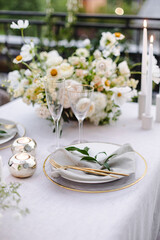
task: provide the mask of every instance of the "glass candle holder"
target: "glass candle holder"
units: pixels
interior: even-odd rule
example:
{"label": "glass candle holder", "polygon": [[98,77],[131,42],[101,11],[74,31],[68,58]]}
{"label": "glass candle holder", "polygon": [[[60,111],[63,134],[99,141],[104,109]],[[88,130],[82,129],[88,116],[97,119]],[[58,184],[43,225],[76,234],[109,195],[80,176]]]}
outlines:
{"label": "glass candle holder", "polygon": [[30,154],[25,152],[20,152],[22,153],[17,153],[10,158],[8,163],[10,172],[13,176],[20,178],[24,178],[29,177],[33,175],[36,169],[37,164],[36,159],[35,157]]}
{"label": "glass candle holder", "polygon": [[35,156],[35,152],[37,144],[36,143],[34,140],[28,137],[23,137],[16,139],[13,143],[11,147],[12,153],[14,154],[22,152],[25,152],[30,154],[34,156]]}

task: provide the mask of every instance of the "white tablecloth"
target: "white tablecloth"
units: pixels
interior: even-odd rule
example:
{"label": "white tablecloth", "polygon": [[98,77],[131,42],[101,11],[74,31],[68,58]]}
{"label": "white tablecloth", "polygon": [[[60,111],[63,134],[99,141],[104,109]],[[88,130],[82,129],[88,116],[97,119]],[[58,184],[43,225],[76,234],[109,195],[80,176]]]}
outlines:
{"label": "white tablecloth", "polygon": [[[85,240],[83,239],[102,240],[156,240],[160,224],[160,127],[160,123],[154,123],[153,129],[148,131],[141,129],[141,121],[137,119],[137,104],[129,103],[123,106],[123,113],[119,120],[115,126],[95,126],[90,124],[84,125],[85,138],[89,140],[102,141],[110,142],[119,144],[130,143],[134,149],[144,156],[148,164],[148,169],[147,174],[140,182],[129,188],[115,192],[94,194],[74,192],[61,188],[49,181],[45,176],[42,169],[44,160],[48,154],[47,147],[56,140],[48,121],[38,118],[33,108],[22,103],[20,99],[0,107],[0,117],[10,119],[22,123],[26,128],[28,136],[35,139],[38,145],[37,156],[38,166],[36,172],[31,178],[23,179],[17,179],[11,176],[8,170],[7,163],[11,153],[10,149],[0,151],[5,167],[4,169],[6,181],[17,181],[23,183],[20,190],[23,205],[30,209],[30,214],[19,221],[16,220],[6,213],[2,221],[0,228],[0,240],[45,240],[64,240]],[[67,145],[73,140],[77,138],[78,130],[75,122],[71,125],[65,125],[63,131],[62,142]]]}

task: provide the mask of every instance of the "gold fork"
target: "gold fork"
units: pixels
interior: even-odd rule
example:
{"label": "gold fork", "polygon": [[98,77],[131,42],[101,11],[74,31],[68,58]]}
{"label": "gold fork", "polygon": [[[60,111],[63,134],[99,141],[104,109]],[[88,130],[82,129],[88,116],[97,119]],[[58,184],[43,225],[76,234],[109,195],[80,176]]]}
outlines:
{"label": "gold fork", "polygon": [[60,168],[66,170],[68,168],[76,170],[78,170],[93,174],[97,175],[106,176],[110,176],[115,178],[119,178],[116,176],[114,176],[105,171],[96,169],[81,167],[67,165],[63,166],[59,164],[52,159],[49,160],[49,161],[53,167],[58,168]]}
{"label": "gold fork", "polygon": [[0,127],[1,126],[8,130],[13,128],[16,127],[16,124],[6,124],[0,123]]}

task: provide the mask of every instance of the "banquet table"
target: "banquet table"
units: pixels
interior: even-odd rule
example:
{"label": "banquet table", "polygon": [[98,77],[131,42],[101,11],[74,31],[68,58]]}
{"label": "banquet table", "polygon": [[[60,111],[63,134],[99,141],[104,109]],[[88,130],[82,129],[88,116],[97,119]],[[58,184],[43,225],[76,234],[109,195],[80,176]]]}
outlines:
{"label": "banquet table", "polygon": [[[148,167],[147,173],[143,179],[136,184],[128,188],[118,191],[102,193],[86,193],[70,191],[60,187],[47,179],[43,172],[43,165],[45,158],[49,155],[48,146],[55,142],[55,134],[53,134],[51,125],[47,120],[41,119],[36,115],[35,110],[32,106],[28,106],[19,99],[0,107],[0,118],[6,118],[23,124],[26,129],[26,136],[30,137],[36,140],[37,144],[37,168],[35,173],[32,177],[24,179],[19,179],[10,175],[7,163],[12,152],[9,148],[0,151],[3,160],[4,168],[3,168],[5,180],[7,182],[15,181],[21,183],[20,192],[22,199],[21,204],[29,209],[30,213],[18,221],[13,217],[10,212],[6,212],[1,220],[0,231],[0,240],[33,240],[52,240],[50,239],[59,240],[73,240],[71,239],[82,240],[88,239],[99,240],[158,240],[158,236],[160,224],[160,127],[160,123],[154,122],[152,130],[144,130],[141,126],[141,120],[137,119],[138,111],[138,105],[135,103],[127,103],[122,106],[122,114],[119,119],[114,125],[96,126],[86,122],[84,125],[84,132],[85,138],[89,141],[107,142],[119,144],[130,143],[134,149],[142,155],[146,159]],[[67,145],[73,140],[77,138],[78,130],[76,121],[69,124],[64,124],[61,142],[63,145]],[[155,114],[155,107],[152,107],[153,117]]]}

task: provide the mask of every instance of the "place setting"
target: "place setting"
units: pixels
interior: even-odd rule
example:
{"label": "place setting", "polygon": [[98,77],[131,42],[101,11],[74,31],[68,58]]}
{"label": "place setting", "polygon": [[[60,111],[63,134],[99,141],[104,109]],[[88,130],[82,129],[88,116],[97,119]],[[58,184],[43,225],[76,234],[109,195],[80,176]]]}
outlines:
{"label": "place setting", "polygon": [[[125,144],[121,146],[117,144],[101,142],[88,142],[83,139],[83,121],[87,116],[92,100],[93,87],[77,83],[76,88],[71,87],[65,88],[65,79],[58,79],[55,81],[46,78],[45,83],[45,88],[48,107],[56,127],[56,141],[57,145],[50,147],[51,154],[44,160],[43,169],[44,173],[48,179],[59,186],[69,190],[92,193],[97,193],[115,191],[127,188],[137,183],[144,177],[147,171],[147,164],[144,158],[132,148],[131,144]],[[61,146],[59,142],[59,121],[62,113],[64,101],[64,95],[71,104],[71,108],[78,121],[79,135],[79,139],[66,146]]]}
{"label": "place setting", "polygon": [[11,147],[13,141],[17,138],[25,136],[26,131],[24,126],[22,124],[14,122],[14,121],[9,120],[1,118],[0,119],[0,150],[2,150]]}

